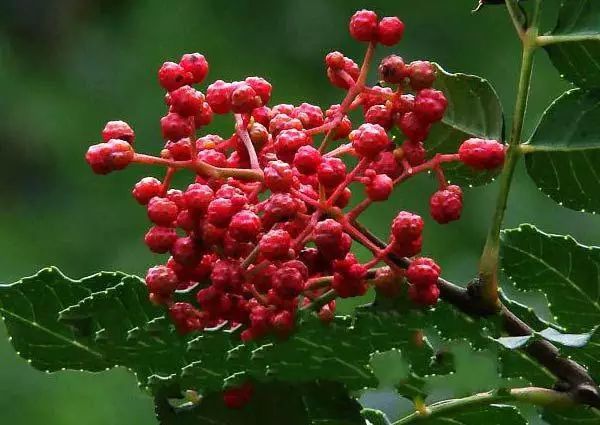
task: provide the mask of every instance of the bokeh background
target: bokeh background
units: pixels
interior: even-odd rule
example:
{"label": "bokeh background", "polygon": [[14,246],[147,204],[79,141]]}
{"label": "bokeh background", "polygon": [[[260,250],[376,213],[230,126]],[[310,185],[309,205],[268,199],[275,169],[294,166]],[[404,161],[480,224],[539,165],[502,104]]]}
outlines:
{"label": "bokeh background", "polygon": [[[145,213],[130,197],[130,188],[140,177],[157,171],[134,168],[104,177],[93,176],[82,158],[89,144],[97,142],[104,123],[111,119],[126,119],[136,130],[138,149],[157,153],[161,146],[158,120],[164,112],[163,93],[156,81],[156,71],[164,60],[178,60],[182,53],[198,51],[206,55],[211,65],[209,79],[237,80],[249,75],[263,76],[274,84],[274,103],[312,102],[323,106],[339,102],[343,93],[330,86],[324,74],[323,57],[330,50],[340,50],[359,60],[365,47],[351,40],[347,32],[347,20],[357,8],[369,7],[384,15],[399,15],[407,25],[404,41],[395,49],[380,49],[378,57],[394,52],[408,59],[434,59],[448,70],[477,74],[491,81],[504,103],[507,116],[511,115],[520,56],[519,47],[506,13],[499,7],[489,7],[474,15],[470,12],[476,0],[376,0],[264,0],[260,1],[186,0],[0,0],[0,277],[0,282],[9,283],[49,265],[58,265],[68,276],[79,277],[104,269],[142,274],[147,267],[161,260],[147,251],[141,240],[148,225]],[[134,377],[119,369],[97,375],[71,372],[48,375],[34,370],[14,353],[0,324],[0,423],[19,425],[97,425],[154,424],[151,399],[137,389]],[[439,260],[447,278],[464,283],[474,274],[493,207],[497,184],[465,190],[464,219],[443,227],[429,220],[426,226],[424,253]],[[508,227],[531,221],[547,232],[570,233],[583,243],[595,244],[600,236],[599,219],[562,208],[540,193],[519,167],[506,221]],[[425,213],[434,182],[425,175],[402,187],[391,202],[366,214],[363,222],[384,235],[389,221],[400,208]],[[542,51],[536,64],[527,128],[529,132],[546,105],[568,87],[557,74]],[[209,131],[226,136],[233,130],[229,119],[218,119]],[[486,361],[471,356],[466,367],[488,368]],[[550,22],[555,1],[548,1]],[[377,405],[386,396],[370,397]]]}

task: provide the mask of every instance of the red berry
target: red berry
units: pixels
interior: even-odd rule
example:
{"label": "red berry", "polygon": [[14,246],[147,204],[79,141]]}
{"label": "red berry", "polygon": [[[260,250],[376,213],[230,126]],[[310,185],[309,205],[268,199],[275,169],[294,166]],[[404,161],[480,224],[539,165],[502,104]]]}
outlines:
{"label": "red berry", "polygon": [[231,93],[231,108],[234,113],[250,113],[254,109],[262,105],[261,99],[250,85],[245,83],[232,83],[233,89]]}
{"label": "red berry", "polygon": [[425,122],[431,123],[439,121],[443,118],[448,103],[446,98],[442,92],[434,89],[422,89],[417,95],[415,99],[414,112],[419,118]]}
{"label": "red berry", "polygon": [[275,260],[282,259],[287,257],[291,246],[292,241],[290,235],[286,231],[280,230],[271,230],[260,239],[259,244],[259,248],[262,255],[269,260]]}
{"label": "red berry", "polygon": [[195,240],[190,237],[179,237],[175,242],[171,248],[170,252],[173,257],[175,261],[185,266],[191,266],[197,263],[197,261],[202,257],[201,247],[197,244]]}
{"label": "red berry", "polygon": [[234,214],[240,210],[233,204],[232,199],[224,198],[216,198],[210,202],[207,208],[207,212],[206,216],[208,223],[212,224],[216,226],[221,227],[227,226]]}
{"label": "red berry", "polygon": [[177,234],[175,229],[167,227],[154,226],[147,232],[144,238],[144,242],[152,252],[157,253],[165,253],[169,251],[177,238]]}
{"label": "red berry", "polygon": [[233,216],[229,225],[229,233],[234,240],[241,242],[246,242],[255,240],[256,237],[260,231],[261,227],[261,220],[255,213],[245,210],[237,213]]}
{"label": "red berry", "polygon": [[180,65],[173,62],[166,62],[159,68],[158,74],[159,84],[168,91],[174,90],[184,85],[191,83],[193,79],[193,75],[187,71]]}
{"label": "red berry", "polygon": [[287,191],[292,187],[294,180],[294,174],[290,165],[285,162],[277,160],[269,162],[267,166],[264,169],[264,182],[267,188],[274,192],[283,192]]}
{"label": "red berry", "polygon": [[135,185],[132,191],[132,194],[138,203],[142,205],[146,205],[153,197],[158,196],[162,193],[162,183],[157,179],[153,177],[144,177],[137,183]]}
{"label": "red berry", "polygon": [[428,258],[420,258],[413,261],[408,268],[406,272],[406,276],[410,283],[420,288],[423,288],[436,285],[440,272],[439,266],[432,260]]}
{"label": "red berry", "polygon": [[193,211],[199,213],[205,213],[210,203],[214,198],[214,193],[212,189],[208,186],[203,184],[195,183],[188,186],[188,187],[183,195],[185,206],[189,209]]}
{"label": "red berry", "polygon": [[378,174],[384,174],[394,179],[400,176],[402,172],[402,169],[396,160],[394,153],[389,151],[385,151],[381,153],[371,165],[371,169],[372,169]]}
{"label": "red berry", "polygon": [[189,138],[183,138],[176,142],[168,141],[165,145],[165,149],[167,149],[172,159],[178,161],[191,160],[191,151],[190,142]]}
{"label": "red berry", "polygon": [[293,161],[294,156],[300,147],[312,144],[311,138],[305,132],[295,129],[287,129],[280,132],[275,138],[274,149],[277,157],[283,161],[290,163]]}
{"label": "red berry", "polygon": [[105,142],[107,142],[112,139],[116,139],[123,140],[133,145],[135,136],[133,129],[127,123],[123,121],[109,121],[105,126],[102,132],[102,137]]}
{"label": "red berry", "polygon": [[367,123],[361,125],[359,128],[351,132],[349,137],[354,149],[358,154],[367,158],[374,158],[388,146],[390,142],[387,134],[384,128],[377,124],[371,124]]}
{"label": "red berry", "polygon": [[231,260],[217,260],[211,272],[210,278],[214,287],[221,292],[240,292],[244,280],[243,275],[243,271],[239,262]]}
{"label": "red berry", "polygon": [[365,114],[365,123],[376,124],[382,127],[386,130],[392,129],[394,122],[393,110],[385,105],[374,105],[369,108]]}
{"label": "red berry", "polygon": [[265,126],[257,122],[255,122],[249,127],[248,131],[251,141],[254,147],[259,151],[266,145],[269,140],[269,133]]}
{"label": "red berry", "polygon": [[431,215],[438,223],[443,224],[460,219],[462,208],[462,192],[460,187],[454,185],[442,190],[440,190],[434,193],[430,199],[430,211]]}
{"label": "red berry", "polygon": [[414,303],[424,306],[431,306],[436,304],[439,298],[440,292],[439,288],[436,286],[431,286],[423,288],[422,289],[415,286],[410,286],[408,292],[409,296]]}
{"label": "red berry", "polygon": [[226,406],[231,409],[240,409],[246,405],[251,399],[254,391],[254,388],[252,384],[248,382],[239,387],[235,388],[229,388],[223,392],[223,400]]}
{"label": "red berry", "polygon": [[388,176],[384,174],[378,174],[373,177],[366,185],[366,192],[368,197],[373,201],[383,201],[388,199],[393,189],[393,183],[392,179]]}
{"label": "red berry", "polygon": [[388,87],[373,86],[369,91],[361,95],[363,109],[366,111],[367,110],[374,105],[383,105],[390,101],[394,100],[394,93],[392,89]]}
{"label": "red berry", "polygon": [[272,115],[273,116],[272,112],[270,108],[266,106],[261,106],[253,110],[251,115],[255,122],[259,123],[268,128]]}
{"label": "red berry", "polygon": [[322,161],[322,157],[318,150],[311,146],[303,146],[299,148],[294,157],[293,164],[301,173],[306,174],[314,174]]}
{"label": "red berry", "polygon": [[85,156],[85,158],[95,174],[107,174],[113,171],[125,168],[133,159],[134,155],[134,151],[131,145],[125,141],[117,139],[112,139],[107,142],[90,146]]}
{"label": "red berry", "polygon": [[377,34],[377,38],[378,42],[384,45],[388,46],[392,46],[398,43],[402,38],[404,31],[404,24],[399,18],[395,17],[385,17],[378,23]]}
{"label": "red berry", "polygon": [[327,188],[334,188],[344,181],[346,174],[346,167],[344,163],[341,159],[332,157],[325,157],[322,161],[317,170],[317,176],[320,183]]}
{"label": "red berry", "polygon": [[198,110],[194,116],[194,123],[196,128],[201,128],[199,127],[205,126],[211,123],[213,118],[213,112],[210,106],[207,102],[203,102],[202,106],[199,111]]}
{"label": "red berry", "polygon": [[377,38],[377,33],[378,17],[373,11],[363,10],[365,9],[357,11],[351,18],[349,25],[349,30],[352,37],[357,40],[366,42],[375,41]]}
{"label": "red berry", "polygon": [[410,140],[407,140],[402,144],[401,149],[402,157],[412,166],[416,166],[421,164],[425,162],[426,156],[426,151],[422,142],[414,142]]}
{"label": "red berry", "polygon": [[283,298],[288,299],[295,298],[301,293],[304,288],[305,278],[297,267],[283,266],[276,271],[273,276],[272,281],[273,288],[277,295]]}
{"label": "red berry", "polygon": [[401,211],[394,219],[392,223],[392,234],[396,241],[400,242],[405,241],[411,241],[420,237],[422,233],[424,225],[423,219],[418,215],[405,211]]}
{"label": "red berry", "polygon": [[166,102],[171,108],[171,112],[175,112],[183,117],[194,116],[202,110],[204,102],[204,95],[200,92],[194,89],[190,85],[185,85],[169,93],[166,97]]}
{"label": "red berry", "polygon": [[294,316],[290,311],[284,310],[275,314],[271,318],[271,325],[273,329],[278,336],[282,338],[289,336],[292,332],[294,328]]}
{"label": "red berry", "polygon": [[367,290],[367,285],[366,281],[367,269],[363,265],[359,264],[357,260],[353,254],[347,254],[344,259],[335,261],[333,266],[334,271],[332,287],[341,298],[345,298],[364,295]]}
{"label": "red berry", "polygon": [[431,87],[436,79],[436,69],[430,62],[426,61],[414,61],[409,64],[408,68],[410,80],[410,84],[413,90],[419,90]]}
{"label": "red berry", "polygon": [[303,129],[302,122],[298,119],[292,118],[286,114],[277,113],[270,121],[268,128],[273,137],[276,137],[284,130],[292,129],[301,130]]}
{"label": "red berry", "polygon": [[177,141],[183,138],[191,136],[194,131],[194,122],[193,118],[181,116],[179,113],[172,112],[164,116],[160,121],[163,138],[166,140]]}
{"label": "red berry", "polygon": [[406,77],[408,77],[408,70],[403,59],[399,56],[395,55],[390,55],[382,59],[378,68],[379,74],[382,80],[388,83],[394,84],[398,84],[403,83]]}
{"label": "red berry", "polygon": [[322,109],[318,106],[313,105],[306,103],[302,103],[300,106],[295,108],[292,112],[292,117],[298,119],[302,122],[304,129],[309,129],[321,126],[324,122],[324,117]]}
{"label": "red berry", "polygon": [[505,152],[504,146],[500,143],[494,140],[490,140],[471,138],[462,143],[459,149],[459,157],[461,161],[472,168],[484,170],[485,169],[494,169],[499,167],[504,162]]}
{"label": "red berry", "polygon": [[272,85],[266,80],[260,77],[253,76],[255,77],[247,77],[244,82],[249,85],[260,98],[262,105],[266,105],[269,101],[271,96],[272,89]]}
{"label": "red berry", "polygon": [[231,109],[231,97],[233,90],[233,85],[222,80],[218,80],[208,86],[206,93],[206,100],[215,114],[223,114],[228,113]]}
{"label": "red berry", "polygon": [[425,140],[429,132],[430,127],[430,123],[423,120],[414,112],[407,112],[399,117],[397,124],[402,131],[411,141],[416,142],[421,142]]}
{"label": "red berry", "polygon": [[179,302],[169,306],[169,315],[174,323],[177,330],[180,334],[184,335],[194,331],[203,329],[205,327],[206,321],[201,312],[195,309],[191,304],[183,302]]}
{"label": "red berry", "polygon": [[209,65],[206,59],[202,54],[198,53],[189,53],[183,55],[179,63],[180,66],[186,71],[192,74],[193,78],[192,83],[200,84],[205,78],[208,73],[209,69]]}
{"label": "red berry", "polygon": [[161,297],[166,298],[170,297],[173,292],[176,289],[179,282],[175,272],[166,266],[159,265],[151,268],[148,271],[145,280],[148,291]]}
{"label": "red berry", "polygon": [[176,219],[179,211],[177,205],[173,202],[165,198],[157,197],[153,197],[149,202],[147,206],[147,211],[149,219],[157,225],[170,226]]}

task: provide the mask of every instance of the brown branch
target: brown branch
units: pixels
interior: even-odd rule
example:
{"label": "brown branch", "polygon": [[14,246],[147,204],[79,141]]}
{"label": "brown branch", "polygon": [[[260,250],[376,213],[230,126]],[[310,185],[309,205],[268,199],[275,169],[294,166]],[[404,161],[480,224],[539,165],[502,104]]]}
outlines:
{"label": "brown branch", "polygon": [[[600,390],[596,383],[583,366],[569,359],[560,356],[560,350],[546,339],[533,342],[523,349],[528,355],[536,360],[554,375],[565,388],[560,388],[570,394],[576,402],[600,408]],[[440,291],[440,297],[445,301],[453,305],[462,312],[474,318],[489,317],[497,314],[502,318],[503,328],[508,335],[515,336],[522,336],[534,334],[534,330],[502,304],[499,310],[489,307],[478,293],[478,278],[465,288],[440,278],[438,284]],[[387,244],[359,223],[355,222],[354,226],[358,229],[374,244],[383,250]],[[400,257],[390,254],[389,257],[398,267],[407,268],[411,262],[408,258]]]}

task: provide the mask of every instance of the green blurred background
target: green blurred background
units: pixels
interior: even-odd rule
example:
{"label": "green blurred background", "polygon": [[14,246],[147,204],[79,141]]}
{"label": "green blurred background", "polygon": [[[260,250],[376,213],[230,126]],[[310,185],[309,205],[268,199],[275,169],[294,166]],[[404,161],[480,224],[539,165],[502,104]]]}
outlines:
{"label": "green blurred background", "polygon": [[[340,50],[358,60],[365,46],[352,41],[347,32],[347,20],[357,8],[369,7],[384,15],[399,15],[407,25],[404,41],[395,49],[379,49],[379,57],[394,51],[409,60],[426,58],[440,63],[448,70],[477,74],[493,82],[510,117],[520,56],[519,47],[509,20],[501,7],[490,7],[473,16],[470,11],[476,0],[382,0],[378,1],[324,0],[257,1],[191,0],[163,1],[155,0],[0,0],[0,205],[0,281],[9,283],[48,265],[57,265],[70,277],[80,277],[99,270],[118,270],[139,274],[161,259],[147,252],[141,240],[149,223],[129,194],[131,186],[148,171],[136,167],[104,177],[93,176],[82,157],[89,144],[97,141],[105,121],[120,118],[130,123],[137,133],[138,149],[157,153],[161,146],[158,120],[164,112],[163,93],[156,82],[156,71],[164,60],[177,60],[182,53],[198,51],[206,55],[211,65],[209,79],[237,80],[249,75],[261,75],[274,85],[274,103],[299,103],[303,101],[324,105],[338,103],[343,93],[330,86],[324,74],[323,57],[330,50]],[[69,372],[48,375],[34,370],[11,349],[0,324],[0,423],[19,425],[89,425],[154,424],[151,400],[137,389],[134,378],[122,369],[95,375]],[[474,274],[493,206],[496,184],[481,188],[466,189],[464,219],[443,227],[427,221],[424,254],[438,258],[447,278],[464,283]],[[532,221],[547,232],[570,233],[583,243],[594,244],[600,236],[597,218],[558,207],[537,190],[520,167],[512,193],[506,227]],[[392,202],[367,213],[362,221],[383,235],[390,220],[400,208],[426,213],[427,201],[435,183],[425,175],[398,190]],[[545,106],[567,88],[542,51],[536,65],[527,129],[531,130]],[[209,130],[225,136],[233,129],[229,119],[219,119]],[[556,1],[548,1],[550,21]],[[474,364],[486,365],[473,357]]]}

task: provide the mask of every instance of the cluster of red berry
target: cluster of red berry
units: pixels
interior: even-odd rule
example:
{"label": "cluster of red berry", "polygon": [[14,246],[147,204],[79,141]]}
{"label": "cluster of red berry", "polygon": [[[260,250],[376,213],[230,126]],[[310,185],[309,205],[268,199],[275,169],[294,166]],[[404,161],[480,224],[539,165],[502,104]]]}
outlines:
{"label": "cluster of red berry", "polygon": [[[395,295],[405,286],[412,301],[425,306],[437,303],[440,268],[431,258],[415,258],[407,270],[400,269],[388,256],[416,257],[421,253],[423,221],[418,215],[401,210],[393,221],[388,245],[382,249],[374,244],[357,223],[357,218],[370,204],[387,200],[395,186],[421,172],[434,172],[440,188],[430,199],[431,216],[441,224],[460,218],[463,194],[459,186],[448,184],[442,168],[444,163],[460,161],[476,169],[498,168],[504,160],[504,146],[496,141],[471,139],[464,142],[457,153],[439,154],[427,159],[424,143],[432,126],[443,118],[448,103],[443,93],[433,88],[437,69],[427,61],[405,62],[397,55],[385,56],[378,68],[383,85],[366,86],[367,73],[376,45],[394,46],[402,37],[405,25],[396,17],[379,18],[373,11],[360,10],[349,20],[351,37],[369,44],[361,67],[339,51],[326,55],[327,76],[333,85],[348,91],[342,102],[323,113],[321,107],[305,103],[298,106],[281,104],[269,107],[272,85],[263,78],[250,77],[238,82],[215,81],[206,88],[206,96],[191,85],[203,82],[210,66],[202,54],[185,54],[179,63],[165,62],[158,72],[159,83],[166,91],[167,114],[160,120],[165,147],[157,157],[134,152],[134,132],[124,121],[109,121],[102,133],[104,142],[90,147],[85,159],[99,175],[124,168],[131,162],[164,166],[167,172],[163,180],[145,176],[133,189],[134,198],[145,207],[152,225],[144,241],[154,253],[171,253],[167,263],[150,268],[145,279],[152,301],[167,307],[179,332],[186,333],[226,322],[243,326],[242,339],[247,341],[272,333],[285,337],[293,330],[297,309],[314,308],[325,323],[333,318],[336,297],[362,296],[371,284],[385,294]],[[210,134],[197,137],[197,131],[211,122],[213,114],[233,113],[236,131],[229,139]],[[172,176],[183,168],[194,172],[195,181],[182,191],[171,187]],[[374,254],[371,260],[363,264],[350,252],[353,240],[365,246]],[[366,197],[352,208],[347,209],[352,194],[349,184],[363,184]],[[174,302],[174,292],[183,290],[196,292],[196,303]],[[364,123],[353,126],[347,112],[362,107]],[[398,145],[387,133],[396,125],[407,138]],[[342,158],[353,155],[359,161],[350,169]],[[333,149],[327,149],[332,141],[348,139]],[[314,145],[314,137],[323,135],[320,145]]]}

